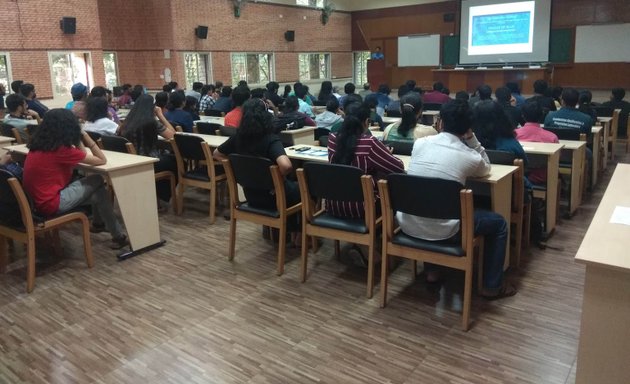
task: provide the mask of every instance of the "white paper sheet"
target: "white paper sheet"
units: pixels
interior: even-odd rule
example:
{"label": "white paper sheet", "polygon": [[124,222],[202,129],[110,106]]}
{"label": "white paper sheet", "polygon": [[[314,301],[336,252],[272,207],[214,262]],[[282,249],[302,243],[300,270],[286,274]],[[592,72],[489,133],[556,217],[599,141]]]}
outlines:
{"label": "white paper sheet", "polygon": [[628,225],[630,226],[630,207],[628,207],[616,206],[611,217],[610,222],[613,223],[619,224]]}

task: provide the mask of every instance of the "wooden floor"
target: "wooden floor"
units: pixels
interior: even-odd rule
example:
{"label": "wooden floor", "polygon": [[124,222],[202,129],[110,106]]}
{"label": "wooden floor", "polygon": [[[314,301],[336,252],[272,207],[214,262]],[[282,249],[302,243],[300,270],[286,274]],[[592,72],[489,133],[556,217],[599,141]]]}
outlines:
{"label": "wooden floor", "polygon": [[[165,247],[123,262],[116,261],[105,234],[93,235],[96,266],[88,271],[80,251],[80,239],[71,231],[62,233],[65,252],[63,260],[40,267],[33,294],[25,294],[25,270],[18,261],[9,272],[0,276],[0,383],[409,383],[574,383],[584,268],[572,260],[613,170],[609,168],[603,179],[571,220],[562,220],[547,250],[532,249],[525,254],[522,268],[507,275],[520,289],[515,297],[495,302],[474,298],[472,316],[474,323],[469,333],[460,331],[461,279],[455,272],[440,292],[430,292],[420,278],[413,282],[408,264],[401,265],[392,276],[388,308],[380,310],[377,299],[365,299],[365,271],[340,264],[333,255],[328,241],[311,262],[307,284],[298,283],[299,251],[289,250],[285,275],[276,277],[274,245],[261,239],[261,228],[246,224],[238,225],[237,254],[233,263],[227,260],[228,223],[220,218],[214,226],[207,225],[207,195],[193,191],[187,194],[185,213],[180,218],[169,213],[160,216]],[[43,262],[50,258],[43,248],[39,254]]]}

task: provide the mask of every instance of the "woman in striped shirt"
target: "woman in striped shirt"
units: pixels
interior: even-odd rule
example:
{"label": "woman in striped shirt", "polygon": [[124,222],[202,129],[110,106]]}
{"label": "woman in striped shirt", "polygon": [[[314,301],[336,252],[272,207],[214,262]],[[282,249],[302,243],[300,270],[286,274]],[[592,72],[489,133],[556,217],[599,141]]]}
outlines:
{"label": "woman in striped shirt", "polygon": [[[372,176],[374,185],[375,193],[377,199],[376,181],[383,176],[392,173],[404,172],[404,166],[401,160],[393,156],[385,145],[368,132],[370,111],[366,104],[352,103],[346,107],[346,117],[339,132],[329,134],[328,149],[329,163],[349,165],[360,168],[364,173]],[[359,218],[364,217],[364,203],[336,201],[327,201],[326,208],[328,213],[338,217]]]}

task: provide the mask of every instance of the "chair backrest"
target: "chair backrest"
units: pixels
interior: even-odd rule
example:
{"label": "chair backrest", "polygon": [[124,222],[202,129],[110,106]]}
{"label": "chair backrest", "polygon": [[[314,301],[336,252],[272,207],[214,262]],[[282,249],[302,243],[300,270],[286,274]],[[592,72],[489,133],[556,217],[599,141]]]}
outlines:
{"label": "chair backrest", "polygon": [[391,174],[387,176],[387,182],[390,200],[390,205],[393,211],[405,213],[426,218],[441,219],[461,219],[461,208],[460,191],[465,187],[458,182],[454,181],[403,174]]}
{"label": "chair backrest", "polygon": [[513,165],[515,158],[516,160],[516,155],[512,152],[496,150],[486,150],[486,153],[489,159],[492,164]]}
{"label": "chair backrest", "polygon": [[13,129],[14,127],[10,125],[3,122],[0,122],[0,135],[2,136],[11,137],[13,138],[14,137],[13,133]]}
{"label": "chair backrest", "polygon": [[33,229],[33,224],[35,221],[40,222],[44,219],[33,216],[32,203],[22,188],[20,181],[9,171],[0,168],[0,223],[13,227],[21,227]]}
{"label": "chair backrest", "polygon": [[244,188],[267,190],[274,190],[274,184],[270,169],[270,167],[275,164],[270,160],[266,158],[236,154],[229,154],[229,159],[236,183],[240,185]]}
{"label": "chair backrest", "polygon": [[37,132],[38,128],[39,130],[39,125],[28,125],[25,129],[26,134],[28,138],[29,144],[32,140],[32,139]]}
{"label": "chair backrest", "polygon": [[96,142],[102,138],[102,136],[100,133],[91,131],[86,131],[86,132],[91,139]]}
{"label": "chair backrest", "polygon": [[309,196],[314,200],[322,198],[332,200],[348,202],[364,202],[363,188],[361,178],[364,174],[362,170],[356,167],[345,165],[314,162],[306,162],[303,167],[306,178]]}
{"label": "chair backrest", "polygon": [[328,146],[329,136],[327,135],[323,136],[320,136],[318,140],[319,140],[319,145],[325,147],[327,147]]}
{"label": "chair backrest", "polygon": [[314,140],[319,140],[320,137],[329,135],[331,131],[329,129],[323,128],[316,128],[314,131]]}
{"label": "chair backrest", "polygon": [[386,113],[387,117],[402,117],[402,115],[400,111],[395,109],[391,109],[391,110],[388,109]]}
{"label": "chair backrest", "polygon": [[222,136],[226,136],[228,137],[235,136],[237,132],[237,128],[233,127],[223,126],[219,126],[219,131],[221,135]]}
{"label": "chair backrest", "polygon": [[443,104],[437,103],[424,103],[423,105],[423,109],[426,110],[431,110],[438,111],[441,109],[442,105]]}
{"label": "chair backrest", "polygon": [[223,112],[219,110],[213,109],[206,109],[204,113],[207,116],[221,117],[224,116]]}
{"label": "chair backrest", "polygon": [[413,149],[414,141],[405,141],[393,140],[391,141],[384,141],[385,145],[392,148],[392,153],[399,155],[411,155],[412,149]]}
{"label": "chair backrest", "polygon": [[557,136],[559,140],[568,140],[579,141],[581,132],[579,130],[575,129],[568,129],[558,128],[544,127],[545,130],[553,133]]}
{"label": "chair backrest", "polygon": [[613,107],[601,106],[594,106],[592,107],[598,117],[612,117],[614,108]]}
{"label": "chair backrest", "polygon": [[177,133],[174,137],[176,146],[178,151],[183,159],[196,160],[194,161],[206,160],[206,156],[202,147],[203,139],[197,136],[183,134]]}
{"label": "chair backrest", "polygon": [[217,123],[205,122],[200,122],[196,123],[196,125],[198,134],[216,135],[218,130],[220,129],[221,125]]}
{"label": "chair backrest", "polygon": [[120,136],[115,136],[105,135],[101,137],[102,146],[104,150],[106,150],[124,153],[130,153],[135,154],[135,148],[132,143],[125,138]]}

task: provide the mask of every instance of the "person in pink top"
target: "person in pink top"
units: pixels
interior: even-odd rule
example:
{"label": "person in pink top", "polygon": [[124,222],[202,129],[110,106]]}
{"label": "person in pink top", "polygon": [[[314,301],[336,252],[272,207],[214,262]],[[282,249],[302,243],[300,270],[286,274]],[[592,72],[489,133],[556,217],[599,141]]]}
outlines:
{"label": "person in pink top", "polygon": [[[522,127],[516,130],[516,137],[517,141],[528,142],[558,143],[559,141],[557,136],[553,133],[542,128],[539,122],[543,114],[543,110],[541,104],[535,101],[527,101],[521,108],[525,123]],[[528,179],[535,184],[544,184],[547,178],[546,169],[542,168],[529,170]]]}
{"label": "person in pink top", "polygon": [[423,102],[431,104],[444,104],[449,102],[450,100],[449,96],[441,92],[444,86],[441,82],[437,82],[433,84],[433,90],[424,94],[423,97]]}

